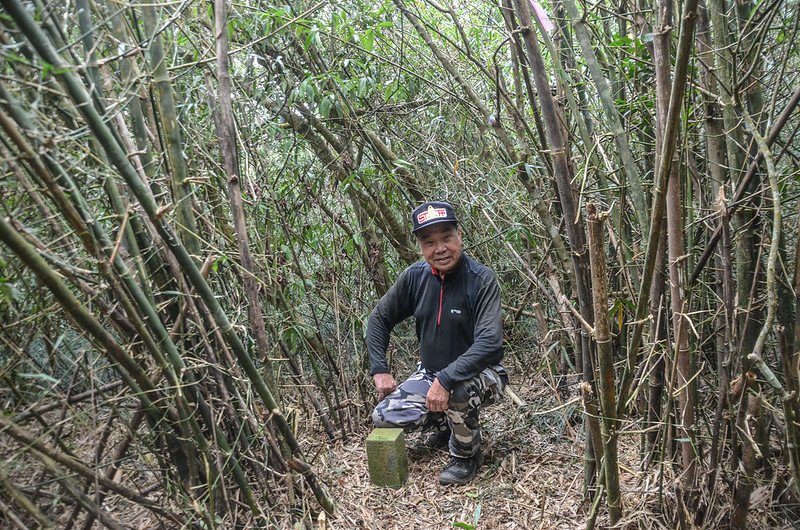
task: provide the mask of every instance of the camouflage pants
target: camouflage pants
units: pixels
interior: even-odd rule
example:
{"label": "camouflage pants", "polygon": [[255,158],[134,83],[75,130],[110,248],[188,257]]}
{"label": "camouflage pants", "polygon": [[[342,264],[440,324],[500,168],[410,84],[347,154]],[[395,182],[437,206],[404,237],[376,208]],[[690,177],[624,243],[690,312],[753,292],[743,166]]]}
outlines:
{"label": "camouflage pants", "polygon": [[442,431],[449,428],[451,432],[449,447],[450,454],[457,457],[465,458],[473,456],[479,449],[481,438],[479,415],[481,407],[497,402],[501,399],[507,380],[507,376],[503,368],[498,365],[484,370],[475,377],[455,384],[451,391],[448,410],[444,412],[429,412],[426,406],[426,396],[433,383],[435,374],[421,367],[380,402],[373,411],[372,418],[376,427],[402,428],[407,432],[419,430],[435,430]]}

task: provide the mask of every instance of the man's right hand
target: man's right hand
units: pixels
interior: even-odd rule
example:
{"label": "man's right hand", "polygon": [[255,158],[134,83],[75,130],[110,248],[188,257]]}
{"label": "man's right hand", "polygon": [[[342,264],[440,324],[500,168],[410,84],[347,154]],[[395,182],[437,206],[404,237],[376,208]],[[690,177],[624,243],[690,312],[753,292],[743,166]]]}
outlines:
{"label": "man's right hand", "polygon": [[383,400],[386,396],[397,388],[397,383],[391,374],[387,373],[377,373],[373,377],[377,392],[379,401]]}

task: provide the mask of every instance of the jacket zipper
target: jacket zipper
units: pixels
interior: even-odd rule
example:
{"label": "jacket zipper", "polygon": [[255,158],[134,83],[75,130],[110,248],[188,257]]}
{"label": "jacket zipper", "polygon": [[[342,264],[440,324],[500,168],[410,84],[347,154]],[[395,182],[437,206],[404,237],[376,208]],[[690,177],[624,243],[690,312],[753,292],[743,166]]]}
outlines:
{"label": "jacket zipper", "polygon": [[441,319],[443,302],[444,286],[444,276],[443,274],[439,277],[441,282],[440,285],[440,289],[439,304],[437,320],[437,326],[441,326]]}

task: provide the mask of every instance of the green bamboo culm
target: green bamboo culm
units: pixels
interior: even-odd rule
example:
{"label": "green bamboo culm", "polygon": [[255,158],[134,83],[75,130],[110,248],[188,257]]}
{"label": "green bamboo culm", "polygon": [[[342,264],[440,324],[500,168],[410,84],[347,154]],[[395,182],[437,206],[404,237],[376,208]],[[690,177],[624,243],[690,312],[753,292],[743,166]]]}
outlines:
{"label": "green bamboo culm", "polygon": [[270,412],[270,416],[297,460],[296,467],[304,470],[302,474],[321,506],[327,511],[333,512],[333,503],[314,475],[302,461],[302,450],[259,371],[228,319],[222,307],[191,256],[171,227],[162,217],[169,208],[165,205],[159,206],[145,183],[141,180],[115,136],[103,119],[105,112],[99,112],[79,77],[62,59],[23,5],[15,0],[0,0],[1,4],[42,59],[51,65],[57,77],[94,134],[105,150],[109,160],[123,178],[162,238],[181,266],[187,277],[207,306],[218,325],[223,336],[235,354],[259,397]]}
{"label": "green bamboo culm", "polygon": [[201,251],[194,214],[192,208],[192,200],[188,178],[188,171],[184,156],[182,139],[174,95],[167,67],[163,41],[158,26],[158,15],[153,3],[144,2],[140,4],[143,15],[143,20],[150,43],[147,49],[147,55],[152,73],[153,84],[160,125],[170,173],[170,184],[175,201],[179,235],[188,252],[198,259]]}
{"label": "green bamboo culm", "polygon": [[[198,420],[191,412],[192,408],[186,396],[192,398],[206,424],[210,426],[214,423],[211,410],[197,387],[197,383],[191,371],[187,371],[185,363],[157,312],[119,254],[112,251],[113,243],[97,221],[98,216],[94,214],[76,184],[57,162],[50,161],[49,168],[58,175],[60,184],[66,189],[77,210],[87,222],[100,246],[105,251],[105,258],[98,255],[98,261],[113,256],[113,265],[136,305],[135,309],[125,295],[120,297],[128,315],[139,330],[139,334],[156,362],[163,370],[171,386],[182,391],[174,394],[182,439],[189,436],[195,441],[202,456],[203,467],[209,471],[208,483],[217,483],[217,477],[220,473],[213,464],[214,460],[210,457],[208,440],[203,436]],[[248,505],[257,518],[263,515],[256,501],[251,487],[239,465],[238,459],[234,458],[225,431],[215,428],[216,442],[222,452],[227,455],[226,464],[236,480]],[[187,466],[193,469],[197,466],[194,448],[184,441]],[[145,316],[144,321],[157,339],[157,344],[138,316],[139,311]],[[191,475],[197,475],[196,469]],[[185,379],[185,384],[178,375]],[[161,350],[166,352],[166,358]]]}
{"label": "green bamboo culm", "polygon": [[0,217],[0,240],[9,247],[37,276],[50,290],[67,313],[101,345],[118,365],[117,369],[126,384],[133,390],[154,423],[158,423],[167,411],[158,408],[154,403],[163,401],[163,396],[156,388],[143,368],[118,345],[115,339],[74,295],[63,282],[58,274],[53,271],[35,248],[31,245],[12,227],[7,219]]}
{"label": "green bamboo culm", "polygon": [[573,25],[582,52],[590,74],[594,82],[605,114],[612,133],[625,174],[626,182],[630,187],[632,199],[635,207],[633,213],[639,221],[642,233],[647,234],[649,230],[649,219],[647,215],[647,202],[645,193],[642,187],[641,180],[619,112],[615,105],[611,92],[596,55],[586,23],[580,15],[574,0],[565,0],[564,5]]}

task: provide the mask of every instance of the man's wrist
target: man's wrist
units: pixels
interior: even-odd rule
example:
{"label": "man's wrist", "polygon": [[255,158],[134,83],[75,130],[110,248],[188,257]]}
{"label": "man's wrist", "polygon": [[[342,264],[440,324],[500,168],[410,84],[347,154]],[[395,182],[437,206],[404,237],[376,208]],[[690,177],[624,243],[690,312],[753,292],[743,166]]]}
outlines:
{"label": "man's wrist", "polygon": [[439,383],[439,385],[449,392],[451,390],[448,383],[442,378],[437,374],[437,375],[434,380]]}

